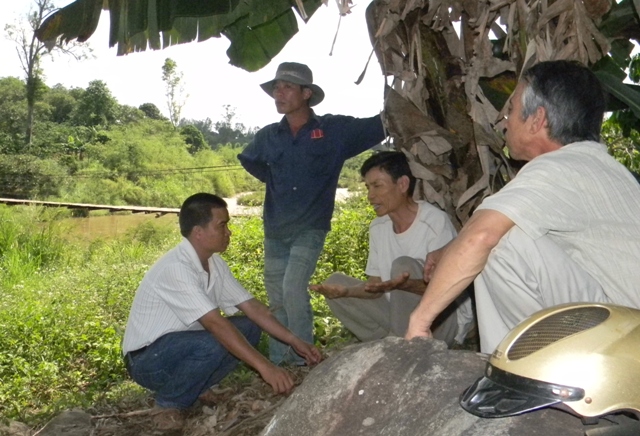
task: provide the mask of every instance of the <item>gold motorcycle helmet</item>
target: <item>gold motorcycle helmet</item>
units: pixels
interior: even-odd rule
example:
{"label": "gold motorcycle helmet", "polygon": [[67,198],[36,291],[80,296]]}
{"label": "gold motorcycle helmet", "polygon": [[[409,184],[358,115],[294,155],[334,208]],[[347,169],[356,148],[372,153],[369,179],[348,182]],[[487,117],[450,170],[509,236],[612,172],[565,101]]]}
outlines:
{"label": "gold motorcycle helmet", "polygon": [[484,376],[480,378],[461,395],[460,404],[468,412],[481,417],[506,417],[550,406],[566,410],[581,417],[584,423],[596,423],[599,417],[617,412],[631,412],[640,418],[640,310],[608,304],[592,303],[570,303],[539,311],[515,327],[500,343],[490,358]]}

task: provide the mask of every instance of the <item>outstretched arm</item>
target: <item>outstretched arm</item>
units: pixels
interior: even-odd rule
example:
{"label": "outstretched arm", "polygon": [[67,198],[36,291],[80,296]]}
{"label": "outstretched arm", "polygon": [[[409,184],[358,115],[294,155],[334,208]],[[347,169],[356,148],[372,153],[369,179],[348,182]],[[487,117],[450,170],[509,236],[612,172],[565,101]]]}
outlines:
{"label": "outstretched arm", "polygon": [[380,293],[389,292],[395,290],[400,290],[420,295],[424,294],[426,287],[426,283],[421,279],[411,279],[409,272],[405,272],[386,281],[380,281],[371,283],[367,282],[365,286],[365,291],[369,293]]}
{"label": "outstretched arm", "polygon": [[235,326],[220,313],[219,309],[214,309],[204,315],[198,320],[203,326],[208,331],[233,355],[255,369],[261,376],[272,388],[276,394],[287,393],[294,387],[294,381],[291,375],[286,371],[274,365],[254,348],[238,330]]}
{"label": "outstretched arm", "polygon": [[317,364],[322,360],[321,354],[317,348],[311,344],[304,342],[285,327],[275,318],[269,308],[256,299],[250,299],[236,306],[266,332],[277,339],[292,346],[295,352],[302,357],[303,357],[308,365]]}
{"label": "outstretched arm", "polygon": [[500,240],[515,224],[507,217],[499,212],[491,210],[481,210],[476,212],[463,228],[459,235],[444,248],[434,270],[424,295],[419,305],[411,315],[408,330],[404,338],[411,339],[417,336],[431,337],[431,325],[437,315],[443,311],[474,279],[483,269],[490,253]]}
{"label": "outstretched arm", "polygon": [[331,284],[325,283],[309,286],[310,289],[321,294],[330,299],[339,298],[355,298],[372,299],[379,298],[384,291],[367,291],[367,286],[373,286],[382,282],[380,277],[369,277],[367,281],[348,286],[340,284]]}

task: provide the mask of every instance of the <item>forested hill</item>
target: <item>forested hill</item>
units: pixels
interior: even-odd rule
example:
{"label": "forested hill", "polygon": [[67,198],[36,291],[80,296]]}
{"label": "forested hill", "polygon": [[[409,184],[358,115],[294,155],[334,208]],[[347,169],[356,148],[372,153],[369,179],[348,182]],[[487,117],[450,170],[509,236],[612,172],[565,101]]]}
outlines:
{"label": "forested hill", "polygon": [[138,108],[119,104],[103,81],[91,81],[86,89],[39,85],[34,112],[33,136],[30,145],[26,139],[27,111],[25,83],[16,77],[0,78],[0,195],[4,197],[69,201],[73,202],[166,207],[178,207],[187,192],[208,191],[229,197],[238,192],[258,189],[259,183],[240,168],[236,155],[252,138],[255,130],[234,122],[235,113],[229,105],[225,106],[226,114],[222,121],[200,120],[182,120],[176,128],[164,117],[156,106],[150,103],[141,104]]}

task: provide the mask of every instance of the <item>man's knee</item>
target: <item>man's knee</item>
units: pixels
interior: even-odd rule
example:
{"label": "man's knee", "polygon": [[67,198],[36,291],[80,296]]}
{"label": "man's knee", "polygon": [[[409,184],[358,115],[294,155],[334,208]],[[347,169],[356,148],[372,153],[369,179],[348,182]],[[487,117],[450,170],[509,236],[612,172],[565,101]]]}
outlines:
{"label": "man's knee", "polygon": [[391,271],[391,278],[397,277],[397,276],[406,272],[410,274],[410,279],[421,279],[423,275],[424,262],[417,259],[406,256],[402,256],[397,258],[392,262]]}
{"label": "man's knee", "polygon": [[325,285],[332,285],[353,286],[362,283],[362,281],[358,279],[349,276],[340,272],[335,272],[328,277],[322,284]]}

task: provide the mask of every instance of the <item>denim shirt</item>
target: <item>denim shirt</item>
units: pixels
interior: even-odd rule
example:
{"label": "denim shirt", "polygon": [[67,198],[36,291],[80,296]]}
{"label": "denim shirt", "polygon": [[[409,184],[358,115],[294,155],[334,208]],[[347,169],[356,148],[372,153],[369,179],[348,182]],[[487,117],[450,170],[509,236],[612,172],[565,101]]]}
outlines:
{"label": "denim shirt", "polygon": [[244,168],[255,177],[266,184],[266,193],[263,212],[265,237],[280,239],[295,236],[301,231],[311,229],[330,230],[330,223],[333,212],[338,179],[344,161],[376,145],[386,137],[380,116],[360,119],[348,116],[336,115],[317,116],[313,112],[310,120],[293,136],[285,116],[280,122],[266,126],[257,133],[254,139],[238,157]]}

